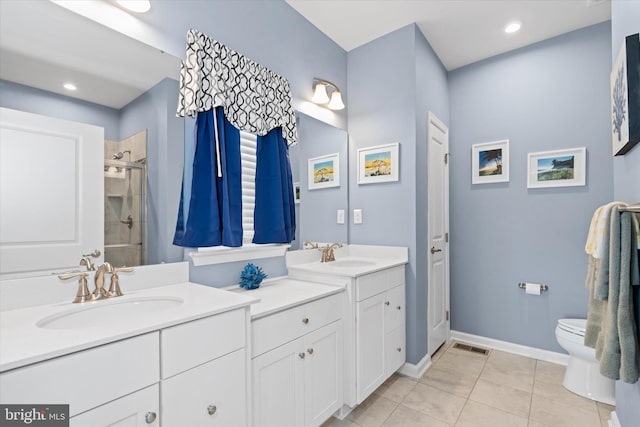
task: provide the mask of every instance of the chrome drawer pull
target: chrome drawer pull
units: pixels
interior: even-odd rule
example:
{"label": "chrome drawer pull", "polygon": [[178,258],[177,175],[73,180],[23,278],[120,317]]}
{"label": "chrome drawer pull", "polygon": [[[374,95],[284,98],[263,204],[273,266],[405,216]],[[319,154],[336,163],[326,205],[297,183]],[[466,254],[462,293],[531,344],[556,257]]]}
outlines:
{"label": "chrome drawer pull", "polygon": [[214,405],[209,405],[207,408],[208,414],[210,415],[214,415],[216,413],[217,409],[218,408]]}
{"label": "chrome drawer pull", "polygon": [[401,310],[401,306],[399,304],[397,307],[397,310]]}
{"label": "chrome drawer pull", "polygon": [[302,319],[302,321],[304,324],[308,324],[309,323],[309,319],[305,317],[305,318]]}
{"label": "chrome drawer pull", "polygon": [[154,422],[157,418],[157,414],[154,412],[147,412],[145,415],[145,420],[147,424],[150,424]]}

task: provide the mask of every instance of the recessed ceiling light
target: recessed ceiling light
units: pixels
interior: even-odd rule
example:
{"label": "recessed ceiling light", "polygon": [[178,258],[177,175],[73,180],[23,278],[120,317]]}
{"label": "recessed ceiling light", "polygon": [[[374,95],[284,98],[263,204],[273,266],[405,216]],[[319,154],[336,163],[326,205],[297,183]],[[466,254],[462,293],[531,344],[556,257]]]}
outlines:
{"label": "recessed ceiling light", "polygon": [[117,0],[117,3],[123,7],[131,11],[138,13],[144,13],[150,11],[151,5],[150,0]]}
{"label": "recessed ceiling light", "polygon": [[510,23],[504,28],[505,33],[509,34],[514,33],[520,30],[521,26],[521,22],[517,21],[515,21]]}
{"label": "recessed ceiling light", "polygon": [[77,90],[77,88],[73,83],[67,82],[66,84],[65,82],[63,86],[66,90],[73,91]]}

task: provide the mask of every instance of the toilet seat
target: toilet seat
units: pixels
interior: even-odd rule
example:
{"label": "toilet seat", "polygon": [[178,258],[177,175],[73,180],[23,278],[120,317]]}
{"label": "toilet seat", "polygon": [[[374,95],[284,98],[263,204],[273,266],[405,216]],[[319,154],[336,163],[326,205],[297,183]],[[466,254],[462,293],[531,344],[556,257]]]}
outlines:
{"label": "toilet seat", "polygon": [[584,337],[586,329],[586,319],[558,319],[558,327],[565,331],[579,336]]}

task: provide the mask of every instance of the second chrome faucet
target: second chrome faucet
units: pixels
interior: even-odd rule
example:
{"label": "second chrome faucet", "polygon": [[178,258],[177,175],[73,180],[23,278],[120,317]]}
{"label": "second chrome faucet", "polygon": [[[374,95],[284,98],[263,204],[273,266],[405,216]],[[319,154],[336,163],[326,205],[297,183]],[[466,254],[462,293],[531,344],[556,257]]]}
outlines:
{"label": "second chrome faucet", "polygon": [[306,241],[304,243],[304,247],[311,248],[319,249],[322,253],[321,262],[330,262],[335,260],[334,250],[343,246],[341,243],[326,244],[328,245],[321,247],[316,243],[313,243]]}

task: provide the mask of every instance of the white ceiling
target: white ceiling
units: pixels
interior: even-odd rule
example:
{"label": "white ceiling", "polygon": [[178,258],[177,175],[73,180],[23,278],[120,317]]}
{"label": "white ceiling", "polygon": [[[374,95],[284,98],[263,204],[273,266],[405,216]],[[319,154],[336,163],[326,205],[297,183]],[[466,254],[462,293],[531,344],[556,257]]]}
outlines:
{"label": "white ceiling", "polygon": [[[518,48],[584,27],[609,20],[611,16],[610,0],[340,0],[285,0],[297,11],[345,50],[349,51],[377,38],[409,24],[416,23],[446,68],[450,70]],[[504,34],[504,27],[514,19],[523,23],[520,32],[510,35]]]}
{"label": "white ceiling", "polygon": [[[10,1],[0,0],[0,79],[119,109],[123,107],[166,77],[177,79],[179,74],[180,60],[176,58],[47,1]],[[62,86],[67,80],[73,82],[79,89],[74,92],[65,91]]]}

